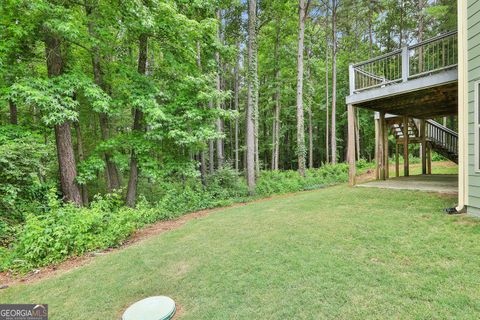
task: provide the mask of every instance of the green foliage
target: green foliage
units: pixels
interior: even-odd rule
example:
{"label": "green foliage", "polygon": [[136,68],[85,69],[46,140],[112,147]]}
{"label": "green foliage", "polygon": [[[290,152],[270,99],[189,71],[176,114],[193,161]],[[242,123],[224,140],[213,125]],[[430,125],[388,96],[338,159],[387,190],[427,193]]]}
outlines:
{"label": "green foliage", "polygon": [[362,173],[367,170],[375,168],[375,163],[373,162],[369,162],[364,159],[361,159],[356,162],[357,171],[358,169],[359,173]]}
{"label": "green foliage", "polygon": [[[143,226],[161,220],[176,218],[186,213],[250,200],[246,183],[237,171],[227,167],[217,171],[207,179],[207,186],[202,186],[198,178],[185,178],[183,182],[176,179],[159,184],[160,192],[150,191],[156,198],[149,201],[140,196],[136,209],[124,207],[121,193],[97,195],[89,208],[79,208],[69,204],[62,204],[58,198],[54,188],[46,192],[47,204],[44,211],[27,214],[25,221],[10,251],[0,251],[2,269],[14,269],[25,270],[62,261],[68,257],[81,255],[85,253],[117,246],[123,243],[134,231]],[[348,167],[345,163],[336,165],[326,165],[318,169],[307,170],[306,178],[302,178],[296,171],[263,171],[258,181],[256,197],[263,197],[271,195],[313,189],[347,181],[348,177]]]}
{"label": "green foliage", "polygon": [[440,154],[436,152],[432,152],[431,158],[432,156],[432,161],[447,161],[449,160]]}
{"label": "green foliage", "polygon": [[100,112],[109,112],[110,97],[105,93],[89,79],[81,74],[68,74],[50,79],[37,78],[29,79],[27,78],[12,85],[8,98],[16,103],[23,103],[27,105],[33,105],[39,108],[44,114],[42,118],[45,124],[50,125],[60,124],[66,121],[77,121],[79,103],[77,100],[77,95],[82,95],[91,103],[93,111]]}
{"label": "green foliage", "polygon": [[306,172],[306,177],[302,178],[296,171],[264,171],[258,179],[256,191],[258,195],[267,196],[274,194],[279,194],[314,189],[324,187],[333,184],[348,181],[348,165],[344,164],[332,165],[328,164],[316,169],[308,169]]}
{"label": "green foliage", "polygon": [[240,198],[245,197],[248,193],[248,189],[245,182],[243,178],[241,178],[240,173],[228,166],[226,166],[223,168],[218,170],[211,175],[207,179],[207,190],[211,193],[213,198],[222,199],[236,198]]}
{"label": "green foliage", "polygon": [[76,179],[78,183],[83,185],[90,181],[97,179],[97,172],[104,170],[105,166],[105,161],[101,158],[99,154],[94,154],[84,161],[79,164],[79,170],[78,175]]}
{"label": "green foliage", "polygon": [[[333,13],[331,1],[311,2],[305,32],[305,87],[303,92],[307,124],[311,125],[314,166],[321,168],[308,170],[304,179],[295,172],[297,153],[305,154],[308,150],[296,146],[296,92],[298,15],[291,13],[298,9],[298,1],[263,0],[258,3],[257,55],[248,69],[245,32],[245,1],[181,0],[149,1],[95,1],[3,0],[0,9],[0,123],[9,122],[8,106],[18,109],[19,127],[0,127],[0,249],[0,257],[15,267],[29,268],[63,260],[69,256],[117,245],[143,224],[176,217],[187,212],[220,206],[250,199],[242,173],[225,166],[207,177],[205,186],[201,184],[197,155],[206,151],[209,141],[223,139],[225,163],[232,162],[238,143],[240,168],[244,167],[246,78],[255,79],[253,99],[256,106],[258,151],[262,169],[270,168],[275,105],[281,107],[279,123],[280,172],[262,171],[258,179],[256,197],[318,188],[347,180],[347,165],[321,165],[326,158],[325,150],[327,111],[331,120],[332,90],[336,90],[336,123],[329,126],[337,130],[338,158],[344,161],[346,122],[344,103],[348,90],[348,65],[415,40],[419,16],[424,18],[424,39],[453,25],[454,0],[426,1],[424,10],[418,10],[418,1],[409,0],[353,1],[336,1],[337,42],[332,41]],[[66,122],[76,123],[72,135],[72,147],[76,163],[69,162],[70,170],[77,169],[76,182],[90,192],[90,208],[80,208],[59,204],[56,189],[58,179],[53,142],[55,138],[52,127]],[[374,151],[374,128],[371,111],[359,110],[360,156],[371,160]],[[139,164],[137,209],[124,208],[122,199],[133,153]],[[119,172],[120,188],[117,194],[105,194],[109,188],[104,176],[107,158],[111,160],[110,171]],[[139,38],[146,35],[146,71],[139,73]],[[47,69],[54,59],[61,75],[50,79]],[[331,83],[334,45],[336,49],[336,87]],[[59,50],[45,50],[45,39],[55,40]],[[371,168],[371,164],[359,161],[359,171]],[[133,111],[142,111],[134,127]],[[235,82],[241,88],[234,95]]]}
{"label": "green foliage", "polygon": [[119,194],[112,194],[96,197],[90,208],[79,208],[69,204],[63,205],[57,200],[55,189],[51,189],[49,196],[49,208],[44,213],[28,215],[13,252],[11,252],[9,265],[22,269],[28,269],[32,267],[42,266],[61,261],[67,257],[119,245],[135,230],[150,220],[145,217],[149,215],[148,209],[134,209],[123,206],[123,202]]}
{"label": "green foliage", "polygon": [[0,245],[5,245],[10,242],[15,231],[15,224],[23,221],[24,213],[33,210],[37,210],[42,207],[44,200],[43,193],[46,188],[45,178],[50,168],[51,159],[48,158],[53,155],[52,145],[47,145],[42,141],[42,137],[37,134],[15,126],[0,126],[0,133]]}
{"label": "green foliage", "polygon": [[138,226],[136,218],[140,212],[124,207],[116,207],[110,204],[106,205],[104,199],[93,203],[92,208],[78,208],[71,205],[55,205],[43,214],[30,215],[26,218],[26,222],[18,240],[18,245],[15,251],[15,263],[24,268],[28,268],[32,266],[41,266],[60,261],[71,255],[79,255],[85,252],[117,245],[135,230]]}

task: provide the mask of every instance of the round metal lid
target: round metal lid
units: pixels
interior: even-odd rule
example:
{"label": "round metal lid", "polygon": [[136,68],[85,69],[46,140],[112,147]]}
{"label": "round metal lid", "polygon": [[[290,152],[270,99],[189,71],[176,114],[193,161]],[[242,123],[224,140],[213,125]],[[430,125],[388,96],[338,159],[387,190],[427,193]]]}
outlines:
{"label": "round metal lid", "polygon": [[127,308],[122,317],[122,320],[168,320],[172,318],[176,311],[175,302],[171,298],[164,296],[156,296],[154,297],[150,297],[139,301],[133,304]]}

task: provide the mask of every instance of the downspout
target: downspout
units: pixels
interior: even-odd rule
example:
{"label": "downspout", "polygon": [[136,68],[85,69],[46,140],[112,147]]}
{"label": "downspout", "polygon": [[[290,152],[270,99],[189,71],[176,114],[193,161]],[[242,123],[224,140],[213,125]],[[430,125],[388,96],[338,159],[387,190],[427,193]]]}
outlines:
{"label": "downspout", "polygon": [[458,1],[458,87],[458,115],[459,137],[459,180],[458,205],[455,209],[459,213],[465,212],[468,204],[468,75],[467,71],[468,65],[467,20],[467,1]]}

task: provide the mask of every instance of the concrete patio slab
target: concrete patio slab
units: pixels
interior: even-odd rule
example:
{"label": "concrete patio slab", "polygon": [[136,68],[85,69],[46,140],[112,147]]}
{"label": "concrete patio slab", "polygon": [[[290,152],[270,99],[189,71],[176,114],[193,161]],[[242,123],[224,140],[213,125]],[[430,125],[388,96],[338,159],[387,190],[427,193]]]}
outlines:
{"label": "concrete patio slab", "polygon": [[392,178],[384,181],[373,181],[357,185],[359,187],[368,187],[392,189],[409,190],[414,190],[444,193],[458,193],[458,175],[416,175],[416,176]]}

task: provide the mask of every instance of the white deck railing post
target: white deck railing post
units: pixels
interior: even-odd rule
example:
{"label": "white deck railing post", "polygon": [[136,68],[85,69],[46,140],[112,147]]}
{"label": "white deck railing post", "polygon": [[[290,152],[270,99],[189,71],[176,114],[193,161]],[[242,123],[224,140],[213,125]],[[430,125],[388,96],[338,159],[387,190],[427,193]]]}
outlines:
{"label": "white deck railing post", "polygon": [[352,63],[351,65],[350,63],[349,68],[349,83],[350,95],[352,95],[355,91],[355,69]]}
{"label": "white deck railing post", "polygon": [[408,81],[409,75],[409,51],[407,46],[406,46],[402,48],[402,82],[404,82]]}

